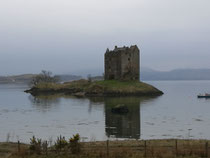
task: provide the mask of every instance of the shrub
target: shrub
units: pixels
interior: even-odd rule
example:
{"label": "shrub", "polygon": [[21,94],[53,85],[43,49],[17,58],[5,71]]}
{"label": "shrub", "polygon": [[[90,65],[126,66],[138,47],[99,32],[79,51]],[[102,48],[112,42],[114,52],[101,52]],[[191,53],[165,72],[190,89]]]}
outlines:
{"label": "shrub", "polygon": [[91,74],[88,74],[87,77],[89,83],[93,82],[92,81],[92,79]]}
{"label": "shrub", "polygon": [[31,82],[30,83],[31,86],[36,86],[37,84],[44,83],[55,83],[59,81],[59,77],[58,76],[54,76],[53,77],[52,72],[43,70],[42,71],[39,75],[37,75],[34,77],[33,77]]}
{"label": "shrub", "polygon": [[66,138],[61,136],[59,137],[58,137],[55,143],[55,147],[56,151],[60,151],[66,147],[67,147],[68,143],[65,139]]}
{"label": "shrub", "polygon": [[81,147],[79,143],[80,137],[80,135],[79,134],[73,135],[72,139],[71,137],[69,141],[70,143],[70,147],[72,154],[79,154],[81,149]]}
{"label": "shrub", "polygon": [[30,140],[30,144],[29,148],[31,153],[34,154],[32,153],[41,154],[41,146],[42,144],[41,139],[34,138],[36,137],[34,135]]}

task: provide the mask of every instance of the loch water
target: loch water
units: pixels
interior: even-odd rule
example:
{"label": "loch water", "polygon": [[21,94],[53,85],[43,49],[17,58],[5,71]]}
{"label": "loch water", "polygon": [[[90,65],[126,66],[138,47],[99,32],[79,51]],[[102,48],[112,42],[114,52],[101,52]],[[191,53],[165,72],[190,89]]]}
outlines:
{"label": "loch water", "polygon": [[[79,133],[83,141],[91,141],[113,139],[165,139],[169,138],[188,139],[210,139],[210,99],[198,99],[197,96],[200,93],[210,92],[210,81],[145,81],[163,91],[164,95],[157,97],[113,97],[79,98],[55,95],[34,97],[24,92],[28,85],[0,84],[0,142],[9,141],[15,142],[19,140],[22,142],[29,143],[31,137],[34,135],[45,140],[55,140],[60,135],[70,137],[74,134]],[[129,109],[129,113],[125,114],[118,114],[112,113],[111,108],[117,105],[126,105]]]}

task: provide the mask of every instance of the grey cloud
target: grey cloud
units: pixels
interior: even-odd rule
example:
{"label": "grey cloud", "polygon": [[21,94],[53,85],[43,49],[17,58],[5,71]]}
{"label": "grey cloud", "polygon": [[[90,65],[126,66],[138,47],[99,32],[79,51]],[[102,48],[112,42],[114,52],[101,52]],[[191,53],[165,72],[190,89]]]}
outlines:
{"label": "grey cloud", "polygon": [[23,73],[36,73],[43,69],[47,69],[56,73],[77,72],[84,70],[94,70],[99,69],[102,73],[103,69],[103,54],[107,47],[111,49],[116,45],[122,46],[125,45],[137,44],[141,49],[141,56],[142,66],[167,70],[175,68],[196,67],[210,67],[208,60],[210,49],[209,43],[210,39],[210,15],[210,1],[206,0],[199,1],[194,0],[121,0],[45,0],[15,0],[11,1],[0,1],[0,68],[0,75]]}

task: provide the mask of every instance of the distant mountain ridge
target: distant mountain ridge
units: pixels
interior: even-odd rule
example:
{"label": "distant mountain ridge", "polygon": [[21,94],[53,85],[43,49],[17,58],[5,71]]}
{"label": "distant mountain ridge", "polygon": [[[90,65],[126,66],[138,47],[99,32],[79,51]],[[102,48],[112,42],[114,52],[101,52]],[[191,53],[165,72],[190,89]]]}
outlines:
{"label": "distant mountain ridge", "polygon": [[177,69],[169,71],[157,71],[147,68],[142,68],[141,73],[141,80],[175,80],[210,80],[210,69]]}
{"label": "distant mountain ridge", "polygon": [[36,74],[24,74],[22,75],[7,76],[0,76],[0,84],[15,83],[29,83],[34,76],[36,76]]}
{"label": "distant mountain ridge", "polygon": [[[29,81],[33,80],[31,79],[37,75],[38,74],[24,74],[22,75],[6,76],[0,76],[0,84],[9,84],[14,83],[27,84],[31,82]],[[71,75],[55,75],[58,76],[61,82],[65,82],[74,80],[78,80],[82,78],[81,76]]]}
{"label": "distant mountain ridge", "polygon": [[[144,81],[161,80],[210,80],[210,69],[177,69],[169,71],[158,71],[148,68],[141,68],[140,77],[140,79]],[[33,77],[37,75],[38,74],[22,74],[24,75],[5,76],[0,76],[0,84],[18,83],[22,83],[26,84],[30,82]],[[84,77],[77,75],[73,75],[63,74],[61,75],[57,75],[60,79],[61,82],[66,82],[74,80],[78,80],[84,78]],[[92,80],[101,80],[104,78],[101,76],[92,76]]]}

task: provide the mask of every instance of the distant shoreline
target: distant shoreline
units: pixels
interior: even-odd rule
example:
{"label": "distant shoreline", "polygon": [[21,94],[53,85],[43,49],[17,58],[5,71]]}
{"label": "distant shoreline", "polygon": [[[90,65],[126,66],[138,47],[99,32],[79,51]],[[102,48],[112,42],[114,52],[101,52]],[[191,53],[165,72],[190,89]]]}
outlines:
{"label": "distant shoreline", "polygon": [[[143,68],[139,71],[141,72],[140,79],[143,81],[206,81],[210,80],[210,69],[205,68],[201,69],[176,69],[169,71],[159,71],[148,68]],[[20,74],[20,75],[0,76],[0,84],[17,84],[21,83],[26,84],[30,83],[30,82],[34,76],[39,75],[37,74]],[[55,76],[59,76],[61,82],[66,82],[76,80],[77,80],[87,77],[83,74],[82,76],[70,74],[61,74]],[[94,76],[93,75],[92,80],[99,80],[103,79],[103,76]],[[93,73],[95,72],[91,71],[89,71]],[[102,72],[101,70],[101,72],[100,75]]]}

